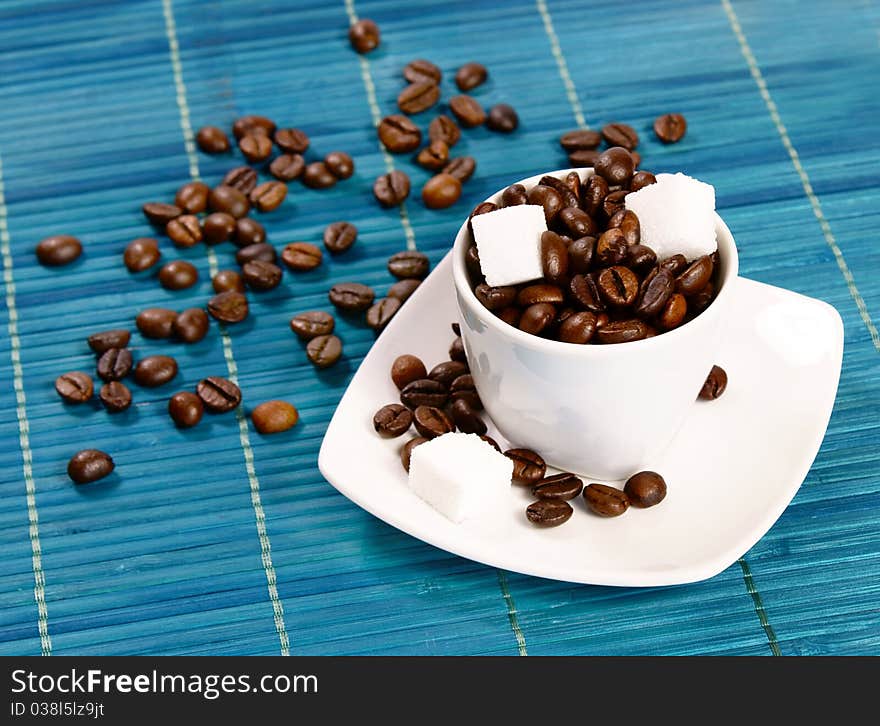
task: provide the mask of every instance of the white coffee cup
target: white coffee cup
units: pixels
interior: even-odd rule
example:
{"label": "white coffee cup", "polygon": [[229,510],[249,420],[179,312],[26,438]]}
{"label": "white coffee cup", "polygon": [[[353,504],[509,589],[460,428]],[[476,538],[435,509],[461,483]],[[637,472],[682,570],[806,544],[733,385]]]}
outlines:
{"label": "white coffee cup", "polygon": [[[738,272],[738,256],[731,232],[716,214],[716,232],[720,262],[716,299],[700,315],[678,328],[640,341],[606,345],[577,345],[542,338],[523,332],[499,319],[478,301],[469,284],[464,257],[471,240],[466,220],[458,232],[453,249],[453,275],[461,321],[461,332],[475,386],[488,414],[501,433],[515,446],[532,449],[542,455],[551,466],[605,481],[623,480],[642,469],[648,468],[679,430],[716,359],[733,281]],[[548,173],[558,179],[575,170],[586,181],[593,169],[568,169]],[[529,189],[545,174],[541,174],[518,182]],[[499,204],[503,189],[486,200]]]}

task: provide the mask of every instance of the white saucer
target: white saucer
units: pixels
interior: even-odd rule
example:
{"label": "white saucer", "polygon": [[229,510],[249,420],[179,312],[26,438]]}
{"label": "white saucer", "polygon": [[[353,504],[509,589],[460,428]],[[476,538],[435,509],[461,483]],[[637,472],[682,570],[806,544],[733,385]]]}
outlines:
{"label": "white saucer", "polygon": [[[400,399],[389,373],[392,361],[403,352],[420,356],[428,368],[448,358],[448,348],[454,337],[449,324],[458,319],[451,274],[451,260],[448,254],[385,330],[359,368],[336,411],[323,440],[318,467],[329,482],[352,501],[389,524],[428,543],[470,559],[512,571],[570,582],[623,586],[669,585],[704,580],[726,569],[766,533],[798,491],[821,444],[835,398],[842,360],[843,328],[838,312],[824,302],[743,278],[737,278],[725,342],[717,362],[727,370],[730,384],[722,397],[712,402],[696,401],[691,414],[664,455],[649,467],[664,474],[669,494],[659,506],[645,510],[630,509],[622,518],[603,519],[588,512],[581,498],[572,502],[576,512],[566,524],[552,529],[539,529],[528,522],[523,511],[532,499],[525,487],[512,486],[509,507],[455,525],[411,492],[397,452],[414,433],[388,441],[374,432],[371,419],[377,408]],[[504,449],[507,444],[490,423],[490,433]]]}

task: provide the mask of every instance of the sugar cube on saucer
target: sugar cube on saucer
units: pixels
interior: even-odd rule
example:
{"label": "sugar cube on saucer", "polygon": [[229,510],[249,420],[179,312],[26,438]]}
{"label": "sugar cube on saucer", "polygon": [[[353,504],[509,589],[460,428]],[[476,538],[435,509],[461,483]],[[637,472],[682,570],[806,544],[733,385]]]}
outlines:
{"label": "sugar cube on saucer", "polygon": [[472,217],[471,222],[482,271],[489,286],[507,286],[542,278],[541,247],[541,235],[547,228],[543,207],[539,205],[515,205]]}
{"label": "sugar cube on saucer", "polygon": [[653,249],[659,259],[682,253],[689,261],[717,250],[715,231],[715,191],[713,186],[681,173],[671,174],[662,173],[656,175],[656,182],[625,196],[625,207],[635,213],[639,220],[641,231],[641,243]]}
{"label": "sugar cube on saucer", "polygon": [[453,522],[458,523],[486,508],[499,506],[509,493],[513,469],[513,462],[475,434],[448,433],[417,446],[412,450],[408,483],[411,489],[420,497]]}

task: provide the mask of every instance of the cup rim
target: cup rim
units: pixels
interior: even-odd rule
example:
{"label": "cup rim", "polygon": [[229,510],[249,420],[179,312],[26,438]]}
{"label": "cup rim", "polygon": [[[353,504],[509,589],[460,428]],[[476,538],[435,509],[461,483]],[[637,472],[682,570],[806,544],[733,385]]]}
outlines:
{"label": "cup rim", "polygon": [[[733,281],[738,275],[738,255],[734,238],[723,219],[715,212],[716,235],[719,254],[726,263],[725,273],[715,299],[701,314],[681,326],[649,338],[633,341],[600,345],[579,345],[540,337],[520,330],[501,320],[479,302],[470,286],[464,260],[465,246],[469,239],[466,218],[459,229],[453,245],[453,278],[458,297],[486,326],[509,338],[519,345],[543,352],[584,358],[601,357],[632,353],[641,353],[659,345],[672,344],[684,335],[701,325],[701,321],[709,310],[725,300],[730,295]],[[529,188],[545,176],[563,177],[573,171],[579,173],[583,182],[595,173],[592,167],[548,171],[520,180],[504,187],[488,197],[484,202],[497,202],[504,190],[513,184],[520,184]]]}

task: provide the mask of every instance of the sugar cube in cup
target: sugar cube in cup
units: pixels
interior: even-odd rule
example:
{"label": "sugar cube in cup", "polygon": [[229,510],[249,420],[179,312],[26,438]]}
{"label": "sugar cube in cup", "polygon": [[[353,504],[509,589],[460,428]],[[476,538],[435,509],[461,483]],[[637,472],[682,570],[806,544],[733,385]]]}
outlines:
{"label": "sugar cube in cup", "polygon": [[421,498],[453,522],[458,523],[486,509],[501,506],[509,494],[513,470],[513,460],[498,452],[495,448],[475,434],[448,433],[421,444],[412,450],[408,482],[411,489]]}
{"label": "sugar cube in cup", "polygon": [[539,205],[515,205],[472,217],[471,222],[482,271],[489,286],[504,286],[517,284],[540,278],[543,274],[541,256],[541,234],[548,229],[543,207]]}
{"label": "sugar cube in cup", "polygon": [[660,260],[680,253],[690,260],[712,253],[717,249],[715,230],[715,191],[713,186],[681,173],[672,174],[662,173],[656,175],[656,182],[625,196],[625,207],[635,213],[639,220],[641,232],[641,243],[651,248]]}

